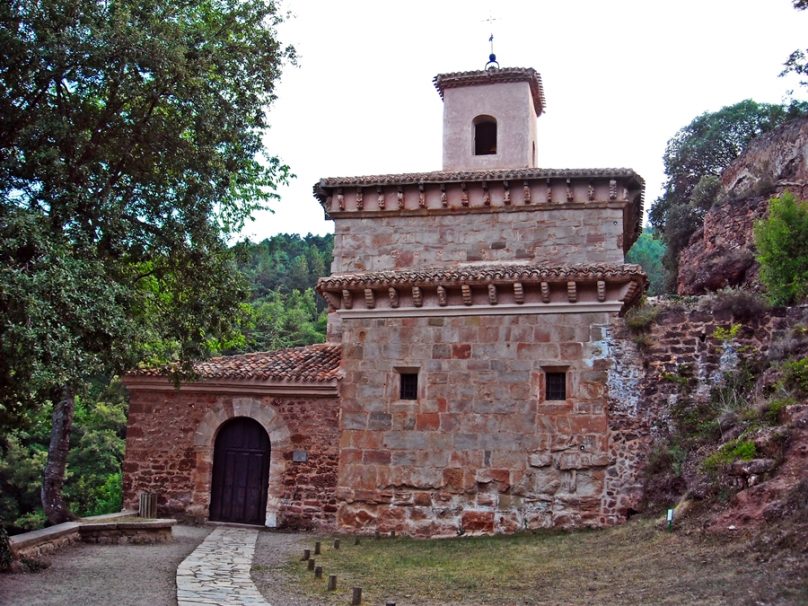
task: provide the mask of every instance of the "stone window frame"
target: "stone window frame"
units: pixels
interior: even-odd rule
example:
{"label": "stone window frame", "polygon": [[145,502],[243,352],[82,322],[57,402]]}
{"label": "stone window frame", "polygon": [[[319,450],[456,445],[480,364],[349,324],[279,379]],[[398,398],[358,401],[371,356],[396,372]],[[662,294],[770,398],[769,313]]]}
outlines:
{"label": "stone window frame", "polygon": [[[397,388],[395,393],[398,401],[415,402],[419,400],[423,383],[420,378],[420,374],[421,368],[412,366],[396,366],[394,368],[397,378],[396,377]],[[415,375],[415,397],[405,397],[403,380],[401,379],[405,376],[411,376]]]}
{"label": "stone window frame", "polygon": [[[540,399],[545,402],[564,402],[572,396],[572,391],[571,370],[569,365],[548,365],[541,367],[542,373],[542,379]],[[564,392],[564,399],[552,399],[548,398],[548,374],[561,374],[563,373],[565,377]]]}

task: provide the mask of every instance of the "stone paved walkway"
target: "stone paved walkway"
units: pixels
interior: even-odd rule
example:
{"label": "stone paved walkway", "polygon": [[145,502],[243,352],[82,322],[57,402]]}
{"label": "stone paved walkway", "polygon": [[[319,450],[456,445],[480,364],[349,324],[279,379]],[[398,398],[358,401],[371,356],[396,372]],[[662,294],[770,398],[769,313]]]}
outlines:
{"label": "stone paved walkway", "polygon": [[214,605],[227,606],[270,606],[257,589],[251,579],[250,572],[258,531],[252,529],[221,527],[211,532],[199,546],[179,565],[176,576],[178,606]]}

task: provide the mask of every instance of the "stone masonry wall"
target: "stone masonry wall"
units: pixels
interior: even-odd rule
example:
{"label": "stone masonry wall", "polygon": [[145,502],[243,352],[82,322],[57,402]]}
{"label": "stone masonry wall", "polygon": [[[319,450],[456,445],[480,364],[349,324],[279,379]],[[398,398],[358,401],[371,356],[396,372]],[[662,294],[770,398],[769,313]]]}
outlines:
{"label": "stone masonry wall", "polygon": [[[607,493],[606,474],[614,454],[610,454],[606,385],[609,363],[609,313],[344,320],[343,380],[341,384],[341,447],[337,497],[340,502],[337,528],[350,531],[389,531],[424,536],[517,531],[522,528],[596,526],[615,523],[621,519],[618,500]],[[544,370],[568,369],[566,401],[544,400]],[[399,369],[410,372],[419,371],[418,400],[399,400]]]}
{"label": "stone masonry wall", "polygon": [[507,262],[520,261],[558,265],[581,263],[623,263],[623,210],[616,208],[594,208],[582,213],[579,209],[436,215],[429,218],[429,229],[424,229],[424,218],[417,216],[391,216],[366,219],[345,217],[336,222],[334,258],[331,273],[429,268],[471,262]]}
{"label": "stone masonry wall", "polygon": [[[332,526],[336,507],[334,492],[338,454],[338,406],[335,398],[276,398],[268,396],[251,396],[245,409],[245,396],[177,391],[171,389],[164,391],[131,390],[124,474],[124,506],[137,509],[138,495],[142,490],[158,494],[158,511],[162,514],[207,518],[208,513],[215,432],[221,422],[215,421],[216,427],[207,428],[212,410],[219,411],[219,419],[253,415],[239,413],[239,409],[252,410],[275,419],[274,425],[282,427],[283,441],[273,443],[273,433],[269,431],[271,454],[269,501],[278,504],[278,525],[288,527]],[[292,460],[294,450],[307,451],[307,461],[298,463]],[[200,427],[210,434],[203,447],[198,444]]]}

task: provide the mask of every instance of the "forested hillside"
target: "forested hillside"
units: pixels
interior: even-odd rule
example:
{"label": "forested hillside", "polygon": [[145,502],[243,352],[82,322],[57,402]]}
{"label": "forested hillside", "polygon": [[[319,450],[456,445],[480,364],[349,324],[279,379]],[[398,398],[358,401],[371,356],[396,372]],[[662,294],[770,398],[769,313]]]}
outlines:
{"label": "forested hillside", "polygon": [[332,258],[333,234],[324,236],[279,234],[259,243],[243,242],[236,245],[235,249],[239,268],[247,278],[251,288],[249,301],[247,305],[248,319],[244,331],[244,341],[236,348],[232,348],[228,353],[242,351],[265,351],[325,341],[326,319],[325,303],[313,291],[318,278],[328,274]]}

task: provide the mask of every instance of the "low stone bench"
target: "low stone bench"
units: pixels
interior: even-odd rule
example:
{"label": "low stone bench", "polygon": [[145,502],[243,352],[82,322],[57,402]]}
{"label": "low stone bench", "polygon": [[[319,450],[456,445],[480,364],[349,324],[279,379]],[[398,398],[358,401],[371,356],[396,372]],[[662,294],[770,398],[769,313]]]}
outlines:
{"label": "low stone bench", "polygon": [[28,558],[38,559],[51,554],[58,550],[81,540],[78,529],[80,525],[78,522],[68,522],[45,528],[9,537],[9,543],[12,555],[15,559]]}
{"label": "low stone bench", "polygon": [[80,524],[78,531],[82,541],[89,543],[116,544],[148,544],[169,542],[172,538],[172,527],[176,524],[176,520],[170,519],[144,519],[137,521],[111,522],[93,522]]}
{"label": "low stone bench", "polygon": [[125,510],[117,513],[83,518],[74,522],[68,522],[10,537],[9,542],[12,554],[15,559],[28,558],[43,558],[69,545],[79,542],[113,544],[144,544],[169,542],[172,538],[172,529],[177,521],[172,519],[157,519],[135,518],[137,512]]}

